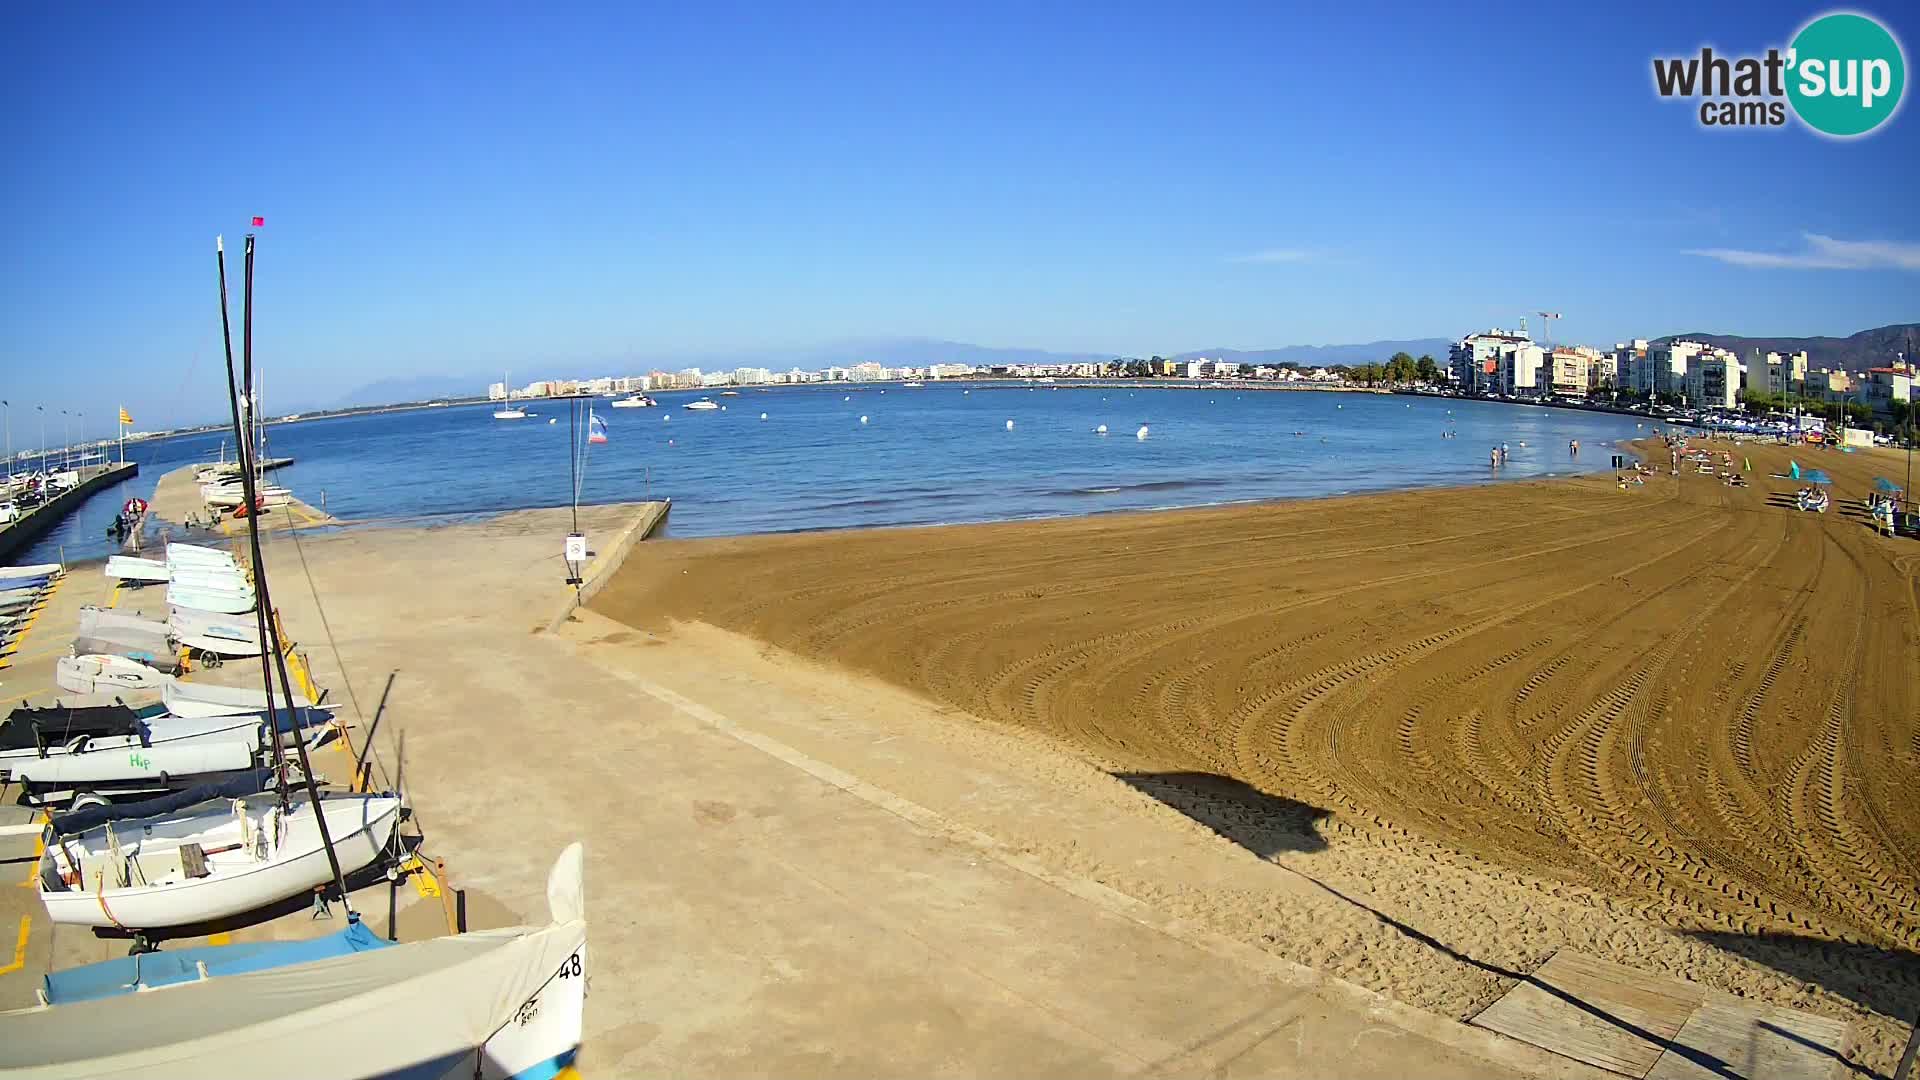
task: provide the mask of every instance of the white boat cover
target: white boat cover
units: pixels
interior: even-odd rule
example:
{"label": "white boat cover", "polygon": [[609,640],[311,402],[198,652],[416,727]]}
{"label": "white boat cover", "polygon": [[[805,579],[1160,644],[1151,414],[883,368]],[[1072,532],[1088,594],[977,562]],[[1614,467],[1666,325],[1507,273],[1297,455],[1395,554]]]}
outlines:
{"label": "white boat cover", "polygon": [[[170,677],[163,685],[163,700],[172,715],[186,717],[197,716],[201,717],[264,712],[268,707],[266,691],[254,688],[228,687],[186,682]],[[312,707],[317,703],[295,691],[292,703],[294,707]],[[275,708],[285,708],[284,694],[276,693],[273,702]]]}
{"label": "white boat cover", "polygon": [[577,842],[563,852],[548,880],[551,925],[471,933],[83,1001],[0,1013],[0,1070],[20,1078],[147,1078],[159,1076],[260,1076],[316,1071],[335,1077],[552,1077],[571,1063],[580,1043],[587,967],[582,848]]}
{"label": "white boat cover", "polygon": [[61,571],[63,567],[58,563],[48,563],[23,566],[0,567],[0,581],[15,578],[48,577]]}

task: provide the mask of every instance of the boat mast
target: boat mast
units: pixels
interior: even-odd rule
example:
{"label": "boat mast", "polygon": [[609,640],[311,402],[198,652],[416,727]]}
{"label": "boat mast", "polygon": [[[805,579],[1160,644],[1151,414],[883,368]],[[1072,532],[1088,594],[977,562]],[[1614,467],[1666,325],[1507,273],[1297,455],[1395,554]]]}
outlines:
{"label": "boat mast", "polygon": [[[271,730],[274,762],[275,783],[282,811],[290,809],[287,773],[287,757],[272,693],[273,677],[271,662],[264,644],[268,640],[264,604],[255,602],[256,631],[263,646],[259,655],[263,682],[267,689],[267,712]],[[222,239],[217,237],[216,244],[222,326],[230,404],[237,441],[238,458],[243,472],[245,468],[245,439],[239,438],[245,416],[232,362],[232,347],[227,288],[224,265],[224,248]],[[221,462],[224,463],[225,438],[221,444]],[[249,497],[249,514],[256,512]],[[250,320],[250,302],[246,313]]]}
{"label": "boat mast", "polygon": [[[273,610],[268,579],[262,553],[258,523],[259,508],[252,462],[242,463],[243,496],[248,507],[248,534],[255,579],[257,620],[264,626],[263,644],[271,649],[290,717],[294,715],[293,695],[277,624],[267,613]],[[302,771],[309,804],[343,904],[348,907],[349,917],[355,919],[340,863],[330,834],[304,740],[297,737],[293,740]],[[251,391],[252,371],[251,326],[255,237],[246,235],[243,316],[243,359],[245,379]],[[270,720],[274,720],[271,708],[274,691],[272,669],[268,669],[266,686]],[[223,329],[226,323],[223,250],[219,252],[222,297]],[[227,360],[230,393],[232,397],[234,382],[229,332]],[[235,410],[236,435],[244,442],[244,431],[240,427],[236,397]],[[279,745],[278,724],[275,720],[275,743]]]}

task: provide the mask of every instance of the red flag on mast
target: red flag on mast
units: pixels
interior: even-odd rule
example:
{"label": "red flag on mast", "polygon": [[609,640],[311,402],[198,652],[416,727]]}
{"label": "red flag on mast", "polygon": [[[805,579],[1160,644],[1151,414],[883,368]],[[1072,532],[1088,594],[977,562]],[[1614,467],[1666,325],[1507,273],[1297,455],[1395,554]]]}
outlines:
{"label": "red flag on mast", "polygon": [[256,227],[260,227],[264,226],[264,217],[260,216],[254,216],[252,219],[252,226]]}

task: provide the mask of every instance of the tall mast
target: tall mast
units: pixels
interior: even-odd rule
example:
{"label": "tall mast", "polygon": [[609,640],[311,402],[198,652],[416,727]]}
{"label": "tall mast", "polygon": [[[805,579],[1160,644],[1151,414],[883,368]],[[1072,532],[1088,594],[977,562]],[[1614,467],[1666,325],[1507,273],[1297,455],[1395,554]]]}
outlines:
{"label": "tall mast", "polygon": [[[271,665],[264,643],[268,640],[264,606],[255,599],[256,631],[263,646],[259,656],[263,682],[267,689],[267,709],[272,735],[275,781],[282,809],[289,810],[286,751],[272,694],[273,676]],[[216,242],[221,316],[230,404],[236,435],[242,430],[244,418],[240,388],[236,384],[233,362],[227,286],[225,273],[223,240],[217,237]],[[239,459],[244,473],[246,457],[242,448]],[[256,509],[249,505],[248,514],[252,514]],[[251,314],[249,304],[247,310],[248,322]],[[223,462],[225,440],[221,448]]]}
{"label": "tall mast", "polygon": [[[241,473],[256,591],[256,619],[263,629],[262,644],[271,649],[290,718],[294,713],[292,690],[276,621],[268,616],[273,609],[258,527],[259,508],[252,460],[243,459]],[[293,739],[315,822],[343,903],[354,917],[343,874],[330,834],[303,739]],[[252,374],[251,326],[255,237],[246,235],[243,313],[243,362],[246,385],[251,392]],[[272,669],[267,669],[266,678],[270,721],[274,722],[276,747],[280,746],[280,736],[272,708],[274,690]],[[242,446],[241,453],[251,457],[239,416],[237,397],[233,398],[236,436]],[[234,396],[234,377],[229,332],[227,362],[230,396]],[[223,250],[219,256],[222,285],[223,330],[226,324]],[[284,801],[285,781],[281,780]]]}

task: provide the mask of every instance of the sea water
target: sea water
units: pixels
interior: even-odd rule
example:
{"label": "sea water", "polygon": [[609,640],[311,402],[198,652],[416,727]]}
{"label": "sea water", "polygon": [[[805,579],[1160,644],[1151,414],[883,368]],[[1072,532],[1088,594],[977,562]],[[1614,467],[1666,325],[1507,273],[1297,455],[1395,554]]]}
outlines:
{"label": "sea water", "polygon": [[[1007,520],[1533,478],[1609,467],[1612,443],[1650,433],[1630,417],[1547,407],[1407,395],[1202,388],[940,383],[917,389],[887,383],[656,394],[658,408],[613,409],[605,398],[591,404],[607,428],[608,442],[587,447],[578,486],[583,504],[672,497],[668,536],[691,537],[801,530]],[[305,501],[345,519],[416,519],[568,505],[573,492],[569,450],[584,434],[587,401],[531,401],[528,420],[494,421],[490,405],[457,406],[303,421],[268,428],[268,453],[297,460],[271,477]],[[129,444],[128,457],[142,464],[138,479],[99,494],[12,562],[101,557],[109,551],[104,529],[128,496],[148,497],[167,470],[218,457],[224,438],[217,433]],[[681,406],[704,397],[727,408],[690,412]],[[1490,450],[1505,443],[1507,464],[1490,468]]]}

